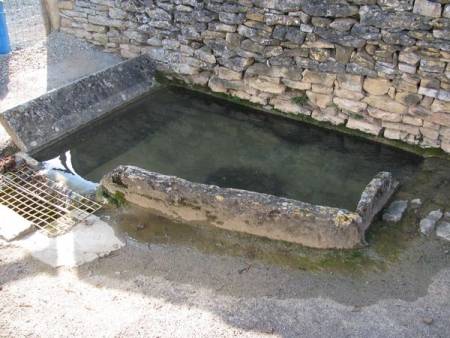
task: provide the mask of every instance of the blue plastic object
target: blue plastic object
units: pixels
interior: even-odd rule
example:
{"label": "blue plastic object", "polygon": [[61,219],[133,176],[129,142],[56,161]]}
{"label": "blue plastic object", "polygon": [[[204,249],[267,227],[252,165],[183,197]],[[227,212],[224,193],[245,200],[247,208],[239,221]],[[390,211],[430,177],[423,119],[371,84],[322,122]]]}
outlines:
{"label": "blue plastic object", "polygon": [[0,54],[7,54],[12,51],[11,50],[10,42],[7,28],[5,12],[3,6],[3,0],[0,0]]}

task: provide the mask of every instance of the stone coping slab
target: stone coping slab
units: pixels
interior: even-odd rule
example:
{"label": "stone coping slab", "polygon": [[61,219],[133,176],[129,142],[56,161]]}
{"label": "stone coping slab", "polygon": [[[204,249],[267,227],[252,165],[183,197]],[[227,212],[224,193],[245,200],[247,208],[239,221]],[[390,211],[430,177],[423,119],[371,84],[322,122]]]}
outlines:
{"label": "stone coping slab", "polygon": [[154,71],[153,63],[148,56],[142,55],[76,81],[72,83],[43,95],[40,97],[6,111],[0,114],[0,122],[16,144],[23,151],[33,153],[55,142],[94,120],[144,95],[157,85],[153,75]]}
{"label": "stone coping slab", "polygon": [[365,231],[374,218],[394,192],[396,185],[390,173],[382,172],[376,175],[364,191],[356,212],[330,207],[314,205],[290,199],[259,193],[191,182],[172,176],[168,176],[131,166],[120,166],[113,171],[105,175],[101,181],[101,186],[112,195],[122,194],[128,202],[144,207],[160,215],[189,224],[202,224],[294,243],[316,248],[352,249],[361,247],[366,244],[364,235]]}

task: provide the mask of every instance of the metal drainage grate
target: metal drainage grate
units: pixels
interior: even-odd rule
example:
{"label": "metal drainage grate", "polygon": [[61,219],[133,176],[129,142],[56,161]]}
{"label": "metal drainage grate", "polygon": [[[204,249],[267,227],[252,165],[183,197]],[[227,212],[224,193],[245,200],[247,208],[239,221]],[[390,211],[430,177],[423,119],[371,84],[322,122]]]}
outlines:
{"label": "metal drainage grate", "polygon": [[68,231],[77,223],[84,220],[93,213],[101,208],[100,204],[90,200],[70,190],[59,187],[52,181],[40,175],[27,166],[23,165],[15,170],[0,175],[0,203],[13,210],[29,221],[33,222],[38,229],[50,237],[54,237]]}

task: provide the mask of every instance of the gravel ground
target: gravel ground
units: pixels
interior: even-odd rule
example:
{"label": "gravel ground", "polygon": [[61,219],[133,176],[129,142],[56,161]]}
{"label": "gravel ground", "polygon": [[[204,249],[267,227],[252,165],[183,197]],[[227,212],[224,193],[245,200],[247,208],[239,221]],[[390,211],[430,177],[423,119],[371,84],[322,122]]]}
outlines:
{"label": "gravel ground", "polygon": [[[281,337],[448,337],[450,333],[450,243],[440,240],[433,234],[430,238],[414,237],[414,243],[403,249],[396,259],[389,260],[382,269],[367,269],[358,265],[350,272],[334,268],[306,269],[302,266],[288,267],[281,262],[266,263],[247,250],[245,240],[238,237],[233,244],[226,244],[231,234],[217,234],[217,251],[202,249],[210,243],[176,244],[139,243],[127,237],[127,247],[111,255],[76,268],[61,267],[54,269],[32,258],[27,252],[13,244],[0,243],[0,337],[229,337],[233,336],[252,337],[276,336]],[[61,34],[52,34],[45,45],[0,57],[1,73],[1,111],[119,61],[118,57],[102,53],[96,48]],[[233,249],[237,244],[242,249],[233,255],[223,253],[223,245]],[[272,242],[273,247],[284,254],[286,247]],[[347,261],[344,255],[340,264],[345,267],[353,262]],[[267,242],[261,242],[259,251],[263,251]],[[386,250],[392,250],[387,243]]]}

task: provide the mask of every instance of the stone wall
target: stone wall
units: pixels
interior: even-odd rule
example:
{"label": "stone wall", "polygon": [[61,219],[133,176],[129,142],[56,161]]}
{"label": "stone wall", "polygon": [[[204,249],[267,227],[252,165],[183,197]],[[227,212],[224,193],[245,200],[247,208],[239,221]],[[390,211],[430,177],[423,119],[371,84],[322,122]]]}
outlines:
{"label": "stone wall", "polygon": [[450,154],[450,0],[204,0],[84,0],[59,0],[61,30],[105,47],[106,51],[117,52],[129,58],[145,53],[158,62],[161,68],[190,83],[206,85],[214,91],[226,93],[259,104],[268,109],[274,108],[287,113],[308,115],[315,119],[424,147],[441,148]]}

